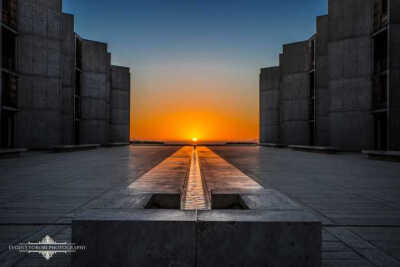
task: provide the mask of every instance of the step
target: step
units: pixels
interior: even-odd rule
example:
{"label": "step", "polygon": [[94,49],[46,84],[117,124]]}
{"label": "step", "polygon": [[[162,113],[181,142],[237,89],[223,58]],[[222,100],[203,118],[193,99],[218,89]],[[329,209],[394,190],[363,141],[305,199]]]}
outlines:
{"label": "step", "polygon": [[56,146],[52,148],[52,151],[55,152],[72,152],[76,151],[91,150],[96,149],[101,146],[98,144],[85,144],[81,145],[72,145]]}
{"label": "step", "polygon": [[22,153],[27,151],[27,149],[17,148],[19,149],[0,149],[0,158],[8,158],[19,157],[21,154]]}
{"label": "step", "polygon": [[395,161],[400,161],[400,151],[387,151],[369,150],[365,150],[361,152],[369,157],[367,158],[374,159],[386,160]]}
{"label": "step", "polygon": [[311,152],[322,153],[334,154],[339,152],[339,150],[333,147],[325,146],[313,146],[295,145],[289,145],[288,147],[294,150]]}
{"label": "step", "polygon": [[288,145],[277,143],[261,143],[258,145],[266,147],[281,148],[286,148],[287,146]]}
{"label": "step", "polygon": [[102,145],[105,147],[114,147],[127,146],[131,144],[129,142],[123,143],[125,142],[118,142],[116,143],[109,143]]}

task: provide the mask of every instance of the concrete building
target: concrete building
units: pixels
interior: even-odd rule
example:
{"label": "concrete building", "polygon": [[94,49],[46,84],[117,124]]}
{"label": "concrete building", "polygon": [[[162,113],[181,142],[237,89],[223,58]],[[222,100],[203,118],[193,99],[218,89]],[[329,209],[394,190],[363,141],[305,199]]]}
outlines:
{"label": "concrete building", "polygon": [[[1,147],[47,148],[59,145],[82,144],[104,144],[112,142],[129,142],[129,128],[113,126],[116,122],[111,119],[112,114],[111,103],[114,103],[113,110],[118,110],[124,122],[129,124],[130,86],[130,74],[127,68],[116,68],[118,82],[115,88],[126,92],[123,99],[116,94],[112,94],[112,76],[111,55],[107,49],[107,44],[86,40],[77,35],[74,30],[74,16],[62,13],[62,0],[32,1],[2,0],[2,39],[1,128]],[[117,129],[128,132],[116,133]],[[114,102],[113,97],[119,98]]]}
{"label": "concrete building", "polygon": [[[260,82],[260,142],[269,143],[281,143],[291,145],[305,145],[332,146],[346,150],[376,149],[381,150],[400,150],[400,95],[396,89],[399,85],[400,47],[400,4],[396,0],[330,0],[328,7],[329,15],[316,17],[316,34],[306,41],[284,45],[279,67],[261,69]],[[271,87],[276,88],[275,95],[279,95],[279,101],[265,92]],[[279,110],[280,114],[279,123],[269,114],[273,110]]]}

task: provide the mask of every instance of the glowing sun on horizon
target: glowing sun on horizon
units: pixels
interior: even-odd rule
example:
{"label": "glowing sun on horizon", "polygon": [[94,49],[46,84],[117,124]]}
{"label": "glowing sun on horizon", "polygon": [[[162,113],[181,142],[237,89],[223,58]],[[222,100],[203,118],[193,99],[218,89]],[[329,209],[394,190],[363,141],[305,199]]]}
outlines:
{"label": "glowing sun on horizon", "polygon": [[192,139],[193,142],[197,142],[198,140],[199,139],[195,137],[193,138]]}

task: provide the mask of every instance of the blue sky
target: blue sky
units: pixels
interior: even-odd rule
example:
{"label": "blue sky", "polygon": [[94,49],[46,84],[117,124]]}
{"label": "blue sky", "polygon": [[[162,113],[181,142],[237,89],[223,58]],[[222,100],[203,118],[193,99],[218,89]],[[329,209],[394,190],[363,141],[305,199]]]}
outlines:
{"label": "blue sky", "polygon": [[[238,105],[237,110],[252,110],[249,114],[251,121],[258,121],[258,80],[259,68],[277,64],[282,44],[307,39],[315,32],[315,16],[327,14],[327,0],[199,0],[147,0],[143,1],[127,0],[114,1],[104,0],[64,0],[63,5],[64,12],[75,14],[76,31],[85,38],[107,42],[112,53],[112,64],[129,66],[134,74],[132,81],[134,113],[138,116],[150,118],[159,114],[155,112],[151,113],[147,106],[152,98],[156,98],[156,103],[165,108],[160,95],[171,89],[171,96],[175,96],[177,92],[190,89],[182,88],[187,80],[193,81],[203,77],[212,77],[212,80],[224,79],[223,91],[227,95],[236,94],[225,105]],[[197,95],[201,90],[212,100],[213,94],[207,90],[220,90],[215,84],[222,84],[218,82],[203,89],[193,88]],[[164,88],[163,83],[166,79],[175,81],[178,86],[169,85]],[[148,138],[140,132],[140,122],[135,131],[142,138]],[[176,104],[169,103],[169,107],[180,104],[178,98]],[[245,127],[238,122],[235,127]],[[147,130],[156,132],[156,128]],[[206,101],[202,106],[207,105]]]}

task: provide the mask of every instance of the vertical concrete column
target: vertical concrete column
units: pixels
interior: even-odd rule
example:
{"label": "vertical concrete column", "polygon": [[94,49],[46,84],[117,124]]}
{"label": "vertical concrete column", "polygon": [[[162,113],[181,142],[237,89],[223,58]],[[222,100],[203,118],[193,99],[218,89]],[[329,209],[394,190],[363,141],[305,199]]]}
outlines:
{"label": "vertical concrete column", "polygon": [[388,148],[391,150],[400,150],[400,2],[395,0],[390,0],[389,3],[389,69],[389,110],[389,144]]}
{"label": "vertical concrete column", "polygon": [[107,44],[88,40],[82,39],[82,78],[81,82],[82,86],[81,99],[81,108],[82,112],[80,126],[80,140],[81,144],[104,144],[108,142],[107,129],[108,125],[107,116],[107,97],[108,99],[107,81],[109,74],[108,72],[109,56],[107,52]]}
{"label": "vertical concrete column", "polygon": [[323,146],[329,146],[329,106],[330,102],[329,89],[328,57],[328,41],[329,27],[328,15],[317,17],[316,22],[317,33],[315,38],[316,42],[315,61],[316,66],[315,70],[316,76],[315,82],[316,94],[316,140],[316,145]]}
{"label": "vertical concrete column", "polygon": [[15,139],[17,147],[39,148],[46,148],[55,145],[60,144],[62,139],[62,102],[61,59],[62,25],[61,0],[43,0],[39,1],[27,0],[19,1],[17,10],[18,22],[17,53],[18,54],[17,69],[19,73],[18,88],[18,105],[19,109],[16,120],[16,137]]}
{"label": "vertical concrete column", "polygon": [[113,143],[119,142],[126,143],[130,141],[130,72],[129,68],[122,67],[118,66],[111,66],[111,104],[110,108],[111,112],[110,129],[110,142]]}
{"label": "vertical concrete column", "polygon": [[281,79],[279,67],[273,67],[269,68],[265,68],[261,69],[260,78],[260,143],[280,143],[280,105],[279,101],[280,79]]}
{"label": "vertical concrete column", "polygon": [[283,53],[280,58],[281,68],[280,101],[281,139],[282,143],[293,145],[309,145],[310,138],[309,115],[309,89],[310,85],[309,74],[310,66],[309,41],[305,41],[283,45]]}
{"label": "vertical concrete column", "polygon": [[[0,79],[0,147],[2,143],[2,137],[2,94],[3,96],[2,87],[3,84],[2,79],[2,74],[1,72]],[[2,21],[2,14],[3,10],[2,1],[0,1],[0,21]],[[4,51],[2,49],[2,30],[1,28],[0,35],[0,51]],[[1,69],[3,65],[2,58],[2,52],[0,52],[0,67]]]}
{"label": "vertical concrete column", "polygon": [[74,143],[74,98],[75,76],[75,43],[74,20],[74,16],[69,14],[63,14],[62,33],[63,40],[62,43],[62,116],[63,128],[62,132],[63,138],[62,143],[65,145],[69,145]]}
{"label": "vertical concrete column", "polygon": [[357,150],[373,148],[373,117],[371,113],[372,103],[372,82],[371,78],[372,70],[372,59],[371,40],[370,35],[372,31],[373,21],[373,0],[336,0],[334,1],[329,1],[328,7],[329,11],[329,35],[328,54],[330,105],[330,145],[347,150]]}

